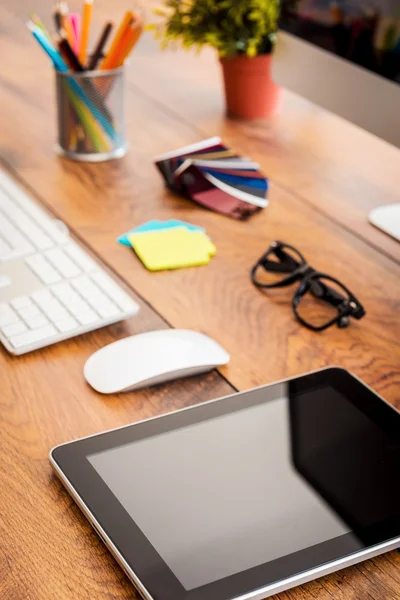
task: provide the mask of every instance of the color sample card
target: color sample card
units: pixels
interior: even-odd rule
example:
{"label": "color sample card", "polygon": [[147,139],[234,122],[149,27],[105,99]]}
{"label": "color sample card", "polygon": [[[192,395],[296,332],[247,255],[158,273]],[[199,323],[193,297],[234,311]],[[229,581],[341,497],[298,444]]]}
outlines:
{"label": "color sample card", "polygon": [[268,206],[267,194],[268,190],[268,180],[260,170],[259,165],[245,157],[241,157],[227,146],[218,138],[211,138],[199,143],[167,153],[156,158],[155,163],[170,188],[182,194],[201,205],[220,213],[242,220],[246,219],[259,210]]}

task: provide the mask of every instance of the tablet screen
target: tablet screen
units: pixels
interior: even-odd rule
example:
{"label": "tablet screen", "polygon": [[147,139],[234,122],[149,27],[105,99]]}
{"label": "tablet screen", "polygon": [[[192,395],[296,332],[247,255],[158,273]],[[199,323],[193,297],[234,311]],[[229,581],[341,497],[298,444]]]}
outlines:
{"label": "tablet screen", "polygon": [[397,514],[395,494],[398,484],[399,453],[390,451],[392,442],[374,422],[339,392],[330,386],[290,398],[286,385],[276,385],[273,399],[250,407],[89,455],[88,460],[186,590],[194,589],[346,534],[354,537],[355,545],[359,544],[358,533]]}

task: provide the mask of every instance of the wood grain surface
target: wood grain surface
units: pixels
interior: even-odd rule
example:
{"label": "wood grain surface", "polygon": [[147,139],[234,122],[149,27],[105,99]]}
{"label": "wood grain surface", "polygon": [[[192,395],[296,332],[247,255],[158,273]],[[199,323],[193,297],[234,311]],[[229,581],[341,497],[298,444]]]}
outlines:
{"label": "wood grain surface", "polygon": [[[0,349],[0,600],[122,599],[136,597],[134,590],[52,473],[46,455],[52,446],[64,441],[323,366],[336,363],[353,371],[392,403],[400,408],[399,245],[366,223],[369,208],[400,199],[400,151],[289,93],[284,94],[279,115],[268,123],[241,123],[224,119],[217,62],[209,51],[198,58],[178,52],[160,54],[150,38],[144,38],[130,64],[127,87],[127,113],[131,152],[122,160],[99,165],[78,165],[54,156],[55,122],[53,75],[47,61],[22,24],[32,4],[19,0],[7,9],[0,7],[0,56],[8,56],[0,65],[0,160],[5,168],[58,218],[123,281],[142,307],[138,317],[16,359]],[[91,390],[84,382],[82,368],[87,356],[105,344],[131,334],[171,326],[199,329],[217,339],[231,354],[230,365],[218,372],[129,394],[104,397]],[[239,223],[201,209],[165,190],[152,162],[153,155],[217,133],[240,151],[261,162],[271,180],[270,207],[246,223]],[[344,330],[333,328],[320,335],[307,331],[295,322],[290,305],[292,290],[264,293],[254,288],[249,279],[250,267],[274,238],[296,244],[314,266],[337,277],[350,287],[366,307],[367,317]],[[116,235],[150,218],[181,218],[206,227],[219,251],[209,266],[164,273],[147,273],[130,250],[115,244]],[[274,597],[280,600],[395,600],[400,598],[399,554],[391,553]],[[95,14],[98,21],[114,11],[116,21],[126,7],[122,1],[96,0]],[[48,0],[39,0],[35,5],[45,19],[52,5]]]}

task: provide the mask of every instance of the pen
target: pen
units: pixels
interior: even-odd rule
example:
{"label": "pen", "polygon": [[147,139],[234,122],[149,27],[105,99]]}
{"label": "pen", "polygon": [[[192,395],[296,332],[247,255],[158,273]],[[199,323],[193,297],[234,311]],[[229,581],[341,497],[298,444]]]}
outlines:
{"label": "pen", "polygon": [[72,49],[70,45],[66,36],[66,32],[62,29],[60,31],[60,38],[58,41],[58,47],[61,55],[72,70],[78,72],[82,72],[85,70],[75,53]]}
{"label": "pen", "polygon": [[103,56],[103,51],[105,47],[107,41],[110,35],[113,25],[110,21],[105,26],[101,34],[97,44],[89,62],[88,66],[88,70],[95,70],[100,60]]}
{"label": "pen", "polygon": [[53,13],[53,18],[55,23],[56,31],[59,32],[62,28],[63,25],[62,20],[63,20],[60,7],[60,6],[59,2],[55,7]]}

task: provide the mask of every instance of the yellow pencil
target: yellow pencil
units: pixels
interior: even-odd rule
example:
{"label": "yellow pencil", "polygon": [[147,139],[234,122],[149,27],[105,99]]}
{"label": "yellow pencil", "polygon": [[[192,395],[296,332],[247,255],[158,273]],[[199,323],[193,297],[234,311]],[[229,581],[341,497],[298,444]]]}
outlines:
{"label": "yellow pencil", "polygon": [[124,16],[120,25],[114,37],[110,47],[109,51],[103,60],[100,65],[100,70],[106,70],[111,68],[119,51],[119,47],[125,33],[130,26],[130,24],[136,19],[132,11],[127,11]]}
{"label": "yellow pencil", "polygon": [[92,13],[93,0],[85,0],[83,5],[82,16],[81,41],[80,39],[79,58],[82,65],[86,64],[87,46],[88,48],[89,35]]}

